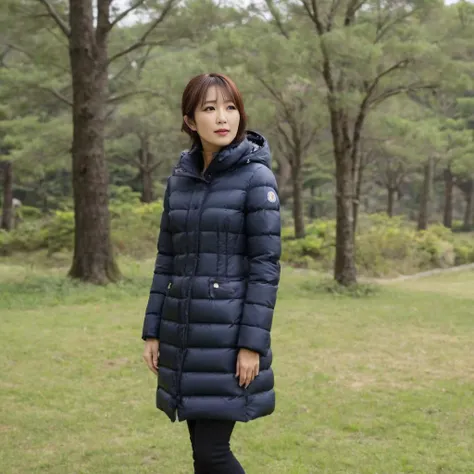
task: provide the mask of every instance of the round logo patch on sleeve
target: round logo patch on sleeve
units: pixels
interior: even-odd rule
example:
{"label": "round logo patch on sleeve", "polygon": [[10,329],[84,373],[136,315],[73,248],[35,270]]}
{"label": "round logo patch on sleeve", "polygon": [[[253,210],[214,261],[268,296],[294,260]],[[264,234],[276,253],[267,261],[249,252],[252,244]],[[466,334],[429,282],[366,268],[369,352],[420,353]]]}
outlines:
{"label": "round logo patch on sleeve", "polygon": [[272,202],[272,203],[276,202],[276,193],[273,191],[268,191],[267,196],[268,201]]}

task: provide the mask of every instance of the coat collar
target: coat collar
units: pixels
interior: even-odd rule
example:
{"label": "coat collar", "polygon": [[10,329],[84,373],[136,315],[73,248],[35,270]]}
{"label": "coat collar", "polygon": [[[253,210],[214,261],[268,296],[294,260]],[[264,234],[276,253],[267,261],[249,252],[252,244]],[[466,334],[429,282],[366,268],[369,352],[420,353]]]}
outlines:
{"label": "coat collar", "polygon": [[[245,139],[239,143],[230,145],[222,149],[218,152],[214,154],[213,158],[206,172],[212,174],[221,173],[236,167],[253,162],[259,162],[271,168],[271,155],[267,141],[263,136],[256,132],[248,130]],[[201,172],[203,166],[202,149],[196,147],[182,152],[178,164],[173,171],[173,175],[187,175],[202,179]]]}

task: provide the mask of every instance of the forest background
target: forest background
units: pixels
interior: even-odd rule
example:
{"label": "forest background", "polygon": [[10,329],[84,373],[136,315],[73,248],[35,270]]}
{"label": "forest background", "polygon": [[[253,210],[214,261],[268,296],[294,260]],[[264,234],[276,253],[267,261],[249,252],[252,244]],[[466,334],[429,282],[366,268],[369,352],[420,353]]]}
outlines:
{"label": "forest background", "polygon": [[450,5],[437,0],[391,1],[339,0],[330,1],[290,0],[246,2],[199,0],[74,1],[54,0],[3,1],[0,10],[0,163],[3,191],[0,254],[42,251],[51,262],[73,260],[68,274],[85,281],[104,283],[121,279],[116,255],[146,258],[154,253],[165,182],[182,149],[190,145],[181,130],[180,97],[189,78],[202,72],[219,71],[231,76],[243,91],[251,126],[269,139],[283,209],[283,260],[291,265],[331,272],[338,283],[348,285],[357,282],[357,275],[388,276],[474,262],[473,216],[474,210],[474,4],[463,0]]}

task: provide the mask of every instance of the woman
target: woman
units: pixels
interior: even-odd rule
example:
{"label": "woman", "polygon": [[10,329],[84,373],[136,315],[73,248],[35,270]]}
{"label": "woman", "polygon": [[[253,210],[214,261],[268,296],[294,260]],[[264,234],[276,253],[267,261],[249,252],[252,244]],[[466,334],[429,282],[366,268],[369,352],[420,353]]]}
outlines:
{"label": "woman", "polygon": [[144,358],[148,366],[158,377],[156,404],[173,422],[187,420],[193,452],[195,474],[225,473],[230,474],[245,472],[230,450],[229,441],[236,421],[246,422],[273,413],[275,406],[274,379],[271,367],[270,332],[280,276],[280,215],[276,181],[271,169],[271,157],[267,141],[257,133],[245,130],[247,120],[241,95],[232,80],[221,74],[203,74],[192,79],[184,90],[182,100],[183,130],[193,139],[191,149],[182,153],[179,162],[168,179],[158,241],[158,251],[152,285],[141,338],[145,340]]}

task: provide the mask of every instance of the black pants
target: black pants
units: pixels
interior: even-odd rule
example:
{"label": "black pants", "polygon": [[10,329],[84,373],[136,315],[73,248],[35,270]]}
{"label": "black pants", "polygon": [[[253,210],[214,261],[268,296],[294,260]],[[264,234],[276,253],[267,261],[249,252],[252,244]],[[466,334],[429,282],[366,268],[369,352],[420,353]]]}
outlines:
{"label": "black pants", "polygon": [[230,448],[230,440],[235,424],[233,421],[216,420],[199,419],[199,420],[187,420],[193,452],[194,468],[194,474],[245,474],[245,472],[240,464],[234,456]]}

